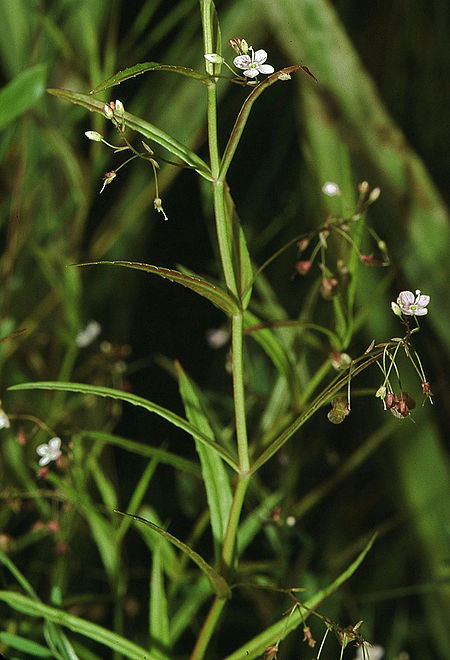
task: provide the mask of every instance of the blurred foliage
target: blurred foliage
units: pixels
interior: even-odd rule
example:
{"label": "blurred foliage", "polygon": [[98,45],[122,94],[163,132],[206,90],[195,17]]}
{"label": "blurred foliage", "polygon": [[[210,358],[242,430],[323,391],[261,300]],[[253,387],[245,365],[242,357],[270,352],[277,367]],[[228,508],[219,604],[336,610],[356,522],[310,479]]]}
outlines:
{"label": "blurred foliage", "polygon": [[[211,278],[218,277],[209,193],[193,172],[161,163],[160,185],[168,222],[153,210],[154,186],[150,168],[141,162],[125,167],[100,197],[102,177],[122,159],[82,134],[95,129],[114,142],[116,137],[102,118],[44,93],[44,86],[87,92],[115,72],[144,60],[203,69],[201,30],[197,0],[126,2],[103,0],[16,0],[0,3],[0,127],[1,337],[25,329],[0,344],[2,406],[11,418],[11,429],[1,429],[0,546],[24,575],[41,601],[111,630],[146,648],[148,632],[170,627],[171,657],[186,657],[201,623],[209,591],[167,542],[113,514],[113,508],[138,510],[202,551],[213,545],[192,441],[164,421],[114,401],[61,392],[7,392],[7,387],[23,381],[70,380],[131,390],[181,414],[183,410],[172,364],[175,358],[207,394],[201,402],[215,431],[230,417],[230,378],[226,368],[227,346],[213,350],[205,333],[223,323],[222,313],[182,287],[126,269],[74,268],[70,264],[106,258],[141,261],[169,268],[180,265]],[[394,420],[373,395],[380,383],[375,370],[356,381],[370,397],[354,396],[351,413],[341,426],[331,426],[322,410],[262,471],[249,493],[240,541],[246,552],[239,579],[257,570],[262,584],[306,587],[306,598],[340,574],[377,529],[380,536],[356,574],[320,611],[345,626],[363,619],[364,637],[385,647],[387,659],[405,650],[414,658],[447,658],[450,645],[450,526],[448,450],[450,313],[446,305],[449,262],[447,119],[450,67],[447,33],[450,8],[445,0],[359,3],[354,0],[260,0],[218,1],[225,55],[227,39],[238,35],[267,50],[276,69],[298,62],[307,65],[319,80],[317,86],[300,73],[270,89],[255,105],[228,179],[256,267],[292,238],[322,224],[328,212],[349,212],[359,181],[381,186],[381,198],[370,210],[370,223],[387,243],[393,266],[383,269],[359,267],[356,298],[358,337],[345,349],[356,357],[371,343],[395,336],[400,329],[388,306],[402,288],[431,294],[430,310],[416,343],[435,395],[434,406],[418,407],[413,420]],[[126,109],[168,132],[207,159],[204,92],[199,83],[161,71],[134,78],[97,99],[121,98]],[[295,276],[295,244],[257,280],[258,314],[267,319],[308,318],[317,303],[318,275]],[[241,586],[209,656],[222,658],[281,617],[291,603],[283,594]],[[246,350],[250,418],[256,443],[263,443],[269,415],[276,419],[287,396],[264,352],[249,338]],[[71,657],[62,628],[48,621],[41,636],[34,622],[0,604],[1,632],[45,642],[57,657]],[[71,448],[73,491],[58,471],[43,480],[36,476],[35,445],[48,440],[47,426]],[[304,388],[329,350],[308,331],[278,330],[298,365]],[[223,147],[244,97],[240,86],[220,85],[220,140]],[[91,318],[101,322],[101,336],[85,349],[76,345],[77,335]],[[324,180],[339,182],[347,208],[336,210],[320,191]],[[161,601],[166,577],[168,616],[147,610],[149,586]],[[292,634],[280,647],[280,658],[298,657],[299,638]],[[101,647],[86,648],[78,636],[73,644],[80,658],[105,657]],[[15,637],[0,637],[8,657],[27,658],[32,651],[14,650]],[[0,571],[2,589],[16,589],[17,579],[6,566]],[[310,622],[317,640],[323,633],[323,622]],[[228,447],[233,430],[230,424],[221,438]],[[332,642],[322,658],[338,657]],[[406,384],[419,402],[417,384]],[[317,313],[328,319],[323,302]]]}

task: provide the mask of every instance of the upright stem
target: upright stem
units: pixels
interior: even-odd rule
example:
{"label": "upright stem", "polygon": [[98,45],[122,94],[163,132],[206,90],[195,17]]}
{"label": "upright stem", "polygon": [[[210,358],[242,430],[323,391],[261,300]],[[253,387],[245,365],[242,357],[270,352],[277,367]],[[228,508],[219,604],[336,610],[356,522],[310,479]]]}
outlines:
{"label": "upright stem", "polygon": [[[233,566],[239,521],[248,485],[250,464],[249,459],[246,424],[245,395],[243,368],[243,311],[232,316],[232,367],[236,436],[240,471],[233,497],[226,531],[224,537],[221,556],[222,572],[226,575],[230,574]],[[238,285],[238,279],[233,260],[233,246],[232,221],[228,214],[225,201],[226,185],[224,178],[220,178],[220,156],[217,133],[217,104],[216,81],[212,76],[208,89],[208,137],[211,166],[216,230],[223,274],[228,288],[240,302],[241,297]],[[216,597],[204,622],[191,656],[191,660],[199,660],[203,658],[210,640],[213,634],[226,601]],[[212,0],[201,0],[205,53],[214,52],[213,26],[214,8]],[[214,65],[207,63],[207,70],[210,75],[214,75]]]}

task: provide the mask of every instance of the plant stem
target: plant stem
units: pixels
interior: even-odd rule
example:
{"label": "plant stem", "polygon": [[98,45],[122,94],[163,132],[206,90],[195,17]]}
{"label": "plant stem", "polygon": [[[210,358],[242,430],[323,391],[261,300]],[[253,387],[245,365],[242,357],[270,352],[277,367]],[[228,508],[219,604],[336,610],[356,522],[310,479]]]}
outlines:
{"label": "plant stem", "polygon": [[[239,521],[248,484],[250,467],[247,436],[243,366],[243,311],[232,316],[232,369],[235,423],[240,472],[234,493],[221,553],[222,572],[228,575],[233,567]],[[216,80],[212,77],[207,89],[207,99],[208,137],[217,238],[224,278],[229,290],[240,302],[241,296],[238,285],[238,277],[233,260],[233,244],[232,219],[227,210],[225,196],[228,188],[223,175],[220,179],[220,157],[217,132],[217,105]],[[199,660],[203,658],[210,640],[213,634],[226,601],[216,597],[204,622],[191,656],[191,660]],[[215,9],[211,0],[202,0],[201,5],[205,52],[217,52],[214,34]],[[206,63],[207,73],[214,74],[214,65]]]}

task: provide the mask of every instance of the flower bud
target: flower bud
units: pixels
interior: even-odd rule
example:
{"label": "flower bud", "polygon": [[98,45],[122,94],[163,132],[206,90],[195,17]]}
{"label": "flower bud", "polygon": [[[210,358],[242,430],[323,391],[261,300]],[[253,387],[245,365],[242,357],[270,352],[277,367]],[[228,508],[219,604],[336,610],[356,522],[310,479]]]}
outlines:
{"label": "flower bud", "polygon": [[311,267],[312,263],[310,260],[298,260],[296,263],[296,268],[297,272],[301,275],[306,275],[309,271]]}
{"label": "flower bud", "polygon": [[103,140],[103,136],[96,131],[87,131],[86,130],[85,135],[89,140],[94,141],[100,142]]}
{"label": "flower bud", "polygon": [[381,192],[380,188],[379,187],[375,187],[371,192],[369,196],[369,201],[372,202],[376,201],[380,196]]}
{"label": "flower bud", "polygon": [[123,104],[120,100],[116,100],[115,103],[115,114],[121,118],[124,116],[124,108]]}
{"label": "flower bud", "polygon": [[204,57],[207,61],[212,63],[215,64],[219,64],[224,62],[224,58],[218,54],[214,53],[208,53],[210,54],[205,54]]}
{"label": "flower bud", "polygon": [[369,190],[369,183],[366,181],[362,181],[358,186],[358,191],[363,195],[367,194],[367,193]]}
{"label": "flower bud", "polygon": [[114,117],[114,113],[113,110],[109,104],[105,104],[104,107],[104,112],[105,114],[108,119],[112,119]]}

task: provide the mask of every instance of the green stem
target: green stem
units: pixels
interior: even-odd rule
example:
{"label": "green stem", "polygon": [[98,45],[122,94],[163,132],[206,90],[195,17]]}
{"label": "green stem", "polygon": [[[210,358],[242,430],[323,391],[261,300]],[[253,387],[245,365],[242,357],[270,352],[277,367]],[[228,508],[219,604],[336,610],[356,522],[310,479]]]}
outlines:
{"label": "green stem", "polygon": [[[235,556],[236,541],[240,517],[249,479],[249,469],[250,465],[247,438],[243,360],[243,311],[232,316],[232,367],[236,433],[239,462],[239,476],[234,493],[221,553],[222,570],[226,575],[232,570]],[[227,189],[224,175],[220,176],[220,158],[217,131],[217,104],[216,81],[212,76],[207,89],[208,107],[207,111],[209,148],[217,238],[224,277],[228,289],[241,301],[237,275],[233,261],[233,240],[231,215],[227,211],[225,197]],[[204,622],[191,656],[191,660],[202,660],[210,640],[216,628],[226,600],[215,598]],[[214,6],[211,0],[202,0],[201,5],[205,52],[216,52],[214,34]],[[215,74],[214,65],[207,62],[206,67],[209,74]]]}

